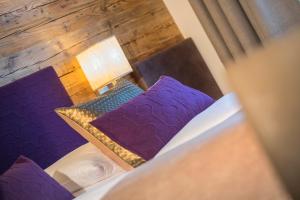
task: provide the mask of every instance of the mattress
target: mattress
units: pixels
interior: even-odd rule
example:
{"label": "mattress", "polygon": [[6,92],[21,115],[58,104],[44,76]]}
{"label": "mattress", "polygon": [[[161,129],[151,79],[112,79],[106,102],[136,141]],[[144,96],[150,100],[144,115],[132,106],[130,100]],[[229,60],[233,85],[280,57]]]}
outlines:
{"label": "mattress", "polygon": [[[226,95],[217,101],[203,112],[198,115],[194,118],[172,139],[157,155],[154,159],[164,159],[167,154],[171,154],[174,149],[180,148],[184,145],[195,140],[200,137],[204,138],[204,139],[212,136],[224,129],[228,128],[238,123],[243,119],[243,115],[241,111],[241,107],[239,103],[236,98],[235,94],[231,93]],[[129,178],[136,172],[134,170],[130,172],[124,172],[103,181],[97,183],[85,189],[85,192],[76,198],[76,200],[98,200],[104,197],[107,192],[109,191],[121,181],[124,179]],[[151,167],[151,161],[149,161],[145,164],[145,167]]]}

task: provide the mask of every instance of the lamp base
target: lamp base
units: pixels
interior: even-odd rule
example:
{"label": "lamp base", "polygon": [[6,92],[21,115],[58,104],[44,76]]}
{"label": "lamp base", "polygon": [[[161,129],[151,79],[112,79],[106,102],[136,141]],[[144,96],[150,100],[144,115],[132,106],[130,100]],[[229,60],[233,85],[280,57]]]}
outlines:
{"label": "lamp base", "polygon": [[102,95],[109,91],[111,89],[116,85],[117,81],[114,81],[110,83],[103,87],[99,89],[98,89],[96,93],[98,94],[96,95]]}

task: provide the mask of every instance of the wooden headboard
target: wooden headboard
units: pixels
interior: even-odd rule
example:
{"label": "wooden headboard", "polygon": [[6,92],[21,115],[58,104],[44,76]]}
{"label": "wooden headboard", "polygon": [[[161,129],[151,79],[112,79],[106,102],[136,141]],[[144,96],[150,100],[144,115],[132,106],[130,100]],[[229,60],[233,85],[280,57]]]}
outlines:
{"label": "wooden headboard", "polygon": [[135,64],[134,67],[137,74],[138,78],[142,79],[146,87],[150,87],[158,80],[161,75],[166,75],[170,76],[191,87],[199,90],[207,94],[216,99],[220,98],[223,95],[216,82],[199,52],[195,45],[193,41],[189,38],[179,43],[174,46],[156,54],[142,61]]}

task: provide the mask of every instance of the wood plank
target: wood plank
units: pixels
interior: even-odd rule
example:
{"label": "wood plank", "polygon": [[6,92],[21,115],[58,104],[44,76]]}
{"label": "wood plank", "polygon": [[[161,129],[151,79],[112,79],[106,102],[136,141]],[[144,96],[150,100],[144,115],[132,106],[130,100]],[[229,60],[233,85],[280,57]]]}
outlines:
{"label": "wood plank", "polygon": [[170,46],[170,45],[174,44],[183,39],[181,35],[177,37],[177,34],[172,34],[174,33],[174,29],[178,28],[171,25],[173,24],[170,24],[164,28],[157,30],[159,31],[152,32],[148,34],[145,34],[144,37],[138,38],[135,40],[123,46],[123,49],[128,52],[128,59],[130,59],[132,63],[133,62],[147,57],[158,51]]}
{"label": "wood plank", "polygon": [[0,16],[0,27],[4,27],[0,31],[0,39],[4,38],[15,33],[22,32],[34,27],[43,25],[56,20],[60,18],[65,17],[71,14],[90,7],[91,6],[98,4],[99,0],[87,0],[83,1],[77,0],[73,0],[70,4],[70,0],[59,0],[43,6],[40,6],[25,12],[16,11],[11,13]]}
{"label": "wood plank", "polygon": [[1,0],[0,3],[0,16],[6,14],[17,11],[22,12],[36,8],[36,7],[44,5],[57,1],[58,0]]}
{"label": "wood plank", "polygon": [[155,17],[150,13],[148,14],[136,21],[129,21],[125,23],[122,24],[112,25],[112,30],[115,35],[118,35],[118,40],[121,45],[125,45],[133,41],[138,38],[142,37],[147,34],[149,34],[153,32],[155,32],[160,29],[167,25],[166,24],[172,23],[174,26],[174,23],[168,12],[165,10],[159,10],[153,14],[155,15],[159,16],[160,17]]}
{"label": "wood plank", "polygon": [[26,68],[26,69],[18,71],[16,71],[13,75],[9,76],[3,77],[0,78],[0,87],[19,79],[29,75],[40,70],[39,68]]}
{"label": "wood plank", "polygon": [[[54,37],[60,36],[78,29],[82,29],[84,24],[88,24],[91,21],[95,22],[91,16],[95,11],[101,7],[96,3],[87,7],[78,11],[58,19],[54,20],[49,23],[43,24],[43,23],[29,29],[23,29],[27,31],[18,30],[12,35],[0,39],[0,56],[6,56],[24,49],[29,47],[32,45],[42,41],[49,40]],[[0,23],[0,27],[2,26],[7,27]],[[24,41],[21,43],[18,41]]]}

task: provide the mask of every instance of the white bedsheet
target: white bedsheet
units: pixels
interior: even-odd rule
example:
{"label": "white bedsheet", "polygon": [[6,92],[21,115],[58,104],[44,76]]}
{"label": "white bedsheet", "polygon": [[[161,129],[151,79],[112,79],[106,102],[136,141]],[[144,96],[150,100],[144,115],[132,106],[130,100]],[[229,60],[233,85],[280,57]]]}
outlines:
{"label": "white bedsheet", "polygon": [[[225,121],[232,116],[238,113],[242,109],[236,98],[235,94],[231,93],[226,95],[217,101],[212,105],[204,111],[192,119],[172,140],[160,151],[156,157],[160,156],[185,143],[204,133],[220,124]],[[118,176],[115,176],[104,181],[98,183],[86,189],[86,192],[80,196],[75,199],[78,200],[99,200],[111,189],[122,180],[128,176],[129,174],[134,172],[134,170],[130,172],[125,172]]]}
{"label": "white bedsheet", "polygon": [[70,192],[75,196],[79,196],[87,188],[113,176],[120,174],[125,171],[104,154],[96,147],[92,143],[88,143],[81,146],[68,154],[44,170],[47,173]]}

